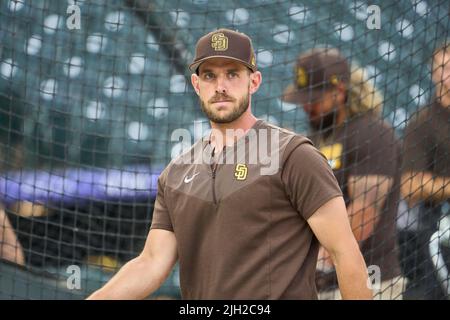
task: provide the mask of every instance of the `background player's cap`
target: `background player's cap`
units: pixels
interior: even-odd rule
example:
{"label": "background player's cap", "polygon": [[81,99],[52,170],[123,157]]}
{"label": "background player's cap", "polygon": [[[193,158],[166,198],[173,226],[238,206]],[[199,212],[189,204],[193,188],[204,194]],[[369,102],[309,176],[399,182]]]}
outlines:
{"label": "background player's cap", "polygon": [[325,90],[336,86],[340,83],[348,83],[350,76],[350,69],[346,58],[342,56],[338,50],[333,48],[314,48],[298,56],[295,71],[294,83],[290,84],[283,92],[282,100],[286,102],[303,104],[320,100],[323,96]]}
{"label": "background player's cap", "polygon": [[220,57],[232,59],[241,62],[253,71],[257,71],[256,60],[251,40],[248,36],[242,33],[224,28],[222,28],[207,34],[199,39],[196,46],[196,53],[193,62],[189,65],[189,69],[193,72],[196,72],[200,64],[208,59]]}

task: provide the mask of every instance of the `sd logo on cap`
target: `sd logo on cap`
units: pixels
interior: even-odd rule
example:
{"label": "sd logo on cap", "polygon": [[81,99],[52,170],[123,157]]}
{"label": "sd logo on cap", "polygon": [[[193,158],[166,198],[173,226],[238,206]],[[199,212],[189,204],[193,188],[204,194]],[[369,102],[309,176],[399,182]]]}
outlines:
{"label": "sd logo on cap", "polygon": [[215,51],[224,51],[228,49],[228,38],[222,33],[217,33],[211,36],[211,43],[212,49],[213,47]]}
{"label": "sd logo on cap", "polygon": [[188,68],[193,72],[197,72],[198,68],[202,62],[212,58],[226,58],[238,61],[242,63],[254,72],[257,71],[256,61],[251,39],[245,34],[235,31],[223,28],[222,28],[207,34],[199,39],[196,46],[196,51],[195,58]]}

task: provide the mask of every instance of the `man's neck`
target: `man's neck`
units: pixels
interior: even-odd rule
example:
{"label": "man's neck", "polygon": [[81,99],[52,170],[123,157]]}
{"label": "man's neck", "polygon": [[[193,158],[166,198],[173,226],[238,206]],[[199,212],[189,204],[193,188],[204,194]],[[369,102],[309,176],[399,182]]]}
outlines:
{"label": "man's neck", "polygon": [[257,119],[253,114],[249,113],[250,114],[244,114],[239,118],[232,122],[228,123],[217,123],[211,122],[211,127],[212,129],[210,139],[211,146],[217,150],[222,150],[224,146],[230,146],[232,145],[243,136],[253,127],[257,120]]}

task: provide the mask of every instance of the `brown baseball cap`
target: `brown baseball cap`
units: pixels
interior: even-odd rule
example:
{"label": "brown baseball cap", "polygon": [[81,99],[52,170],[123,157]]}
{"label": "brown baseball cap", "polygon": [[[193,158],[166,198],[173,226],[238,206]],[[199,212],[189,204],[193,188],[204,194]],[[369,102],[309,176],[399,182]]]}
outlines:
{"label": "brown baseball cap", "polygon": [[226,58],[238,61],[242,63],[252,70],[253,72],[257,70],[256,61],[251,39],[245,34],[235,31],[223,28],[222,28],[207,34],[199,39],[196,46],[196,53],[193,62],[189,65],[189,69],[193,72],[196,72],[200,64],[205,61],[212,58]]}
{"label": "brown baseball cap", "polygon": [[298,103],[303,104],[320,100],[327,89],[335,87],[340,83],[347,84],[350,78],[350,69],[346,58],[342,56],[338,50],[334,48],[314,48],[298,56],[295,68],[295,72],[294,83],[290,84],[283,92],[282,101],[290,103]]}

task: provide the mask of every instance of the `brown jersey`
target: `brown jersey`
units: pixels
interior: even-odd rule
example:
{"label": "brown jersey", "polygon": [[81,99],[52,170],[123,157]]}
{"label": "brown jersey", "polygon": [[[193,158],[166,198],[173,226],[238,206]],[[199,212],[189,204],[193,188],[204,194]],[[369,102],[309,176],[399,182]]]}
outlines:
{"label": "brown jersey", "polygon": [[180,282],[183,299],[316,299],[315,274],[319,244],[307,222],[308,218],[320,207],[332,198],[343,195],[326,159],[305,137],[258,120],[249,132],[269,132],[278,134],[278,144],[274,152],[278,152],[279,162],[275,171],[263,174],[261,169],[266,165],[262,161],[255,163],[249,159],[261,146],[250,145],[248,133],[232,146],[225,147],[221,155],[224,159],[241,144],[246,147],[244,154],[236,154],[234,163],[210,164],[212,150],[207,138],[198,141],[190,150],[171,162],[162,173],[158,181],[158,190],[151,228],[173,231],[176,237],[180,269]]}

